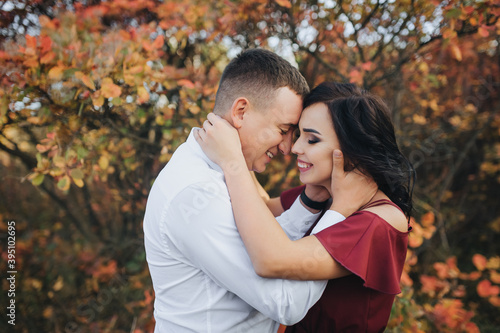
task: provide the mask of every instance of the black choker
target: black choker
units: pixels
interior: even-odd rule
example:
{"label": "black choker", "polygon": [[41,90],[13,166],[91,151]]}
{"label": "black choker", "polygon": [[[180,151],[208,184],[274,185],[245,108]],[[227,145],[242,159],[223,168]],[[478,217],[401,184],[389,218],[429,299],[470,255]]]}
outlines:
{"label": "black choker", "polygon": [[326,206],[328,203],[329,199],[325,200],[327,201],[320,202],[314,201],[307,197],[307,196],[305,193],[305,189],[301,192],[300,197],[301,199],[304,204],[308,207],[312,209],[319,210],[323,210]]}

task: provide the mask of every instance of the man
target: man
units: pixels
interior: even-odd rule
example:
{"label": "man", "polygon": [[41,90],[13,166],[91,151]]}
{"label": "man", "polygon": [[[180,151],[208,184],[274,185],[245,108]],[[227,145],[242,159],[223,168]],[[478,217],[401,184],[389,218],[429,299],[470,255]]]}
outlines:
{"label": "man", "polygon": [[[155,181],[148,199],[144,223],[146,253],[156,297],[155,304],[156,332],[276,332],[279,323],[290,324],[297,322],[305,316],[308,310],[320,298],[327,281],[297,281],[261,278],[256,274],[236,228],[229,197],[221,168],[209,160],[193,137],[193,130],[186,142],[180,146]],[[260,49],[244,51],[227,66],[222,76],[216,98],[214,112],[227,120],[238,130],[245,159],[249,170],[262,172],[275,155],[290,153],[293,128],[298,122],[302,108],[302,99],[308,92],[307,83],[298,70],[274,53]],[[317,217],[297,201],[277,219],[291,239],[301,238]]]}

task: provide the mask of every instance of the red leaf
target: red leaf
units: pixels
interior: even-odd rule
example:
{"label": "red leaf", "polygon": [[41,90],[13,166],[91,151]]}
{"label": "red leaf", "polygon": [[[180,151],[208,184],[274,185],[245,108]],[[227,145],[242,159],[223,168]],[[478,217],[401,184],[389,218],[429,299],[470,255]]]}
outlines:
{"label": "red leaf", "polygon": [[48,36],[42,36],[41,39],[41,47],[42,47],[41,51],[42,53],[46,53],[50,51],[52,48],[52,41],[50,37]]}

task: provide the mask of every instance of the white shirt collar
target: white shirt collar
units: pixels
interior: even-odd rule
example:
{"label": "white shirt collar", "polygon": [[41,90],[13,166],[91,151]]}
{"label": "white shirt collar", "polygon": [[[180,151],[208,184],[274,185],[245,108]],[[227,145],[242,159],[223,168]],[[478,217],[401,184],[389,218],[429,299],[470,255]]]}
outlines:
{"label": "white shirt collar", "polygon": [[208,164],[210,168],[215,170],[223,175],[223,171],[219,165],[209,159],[209,158],[204,152],[201,147],[196,140],[194,136],[194,131],[200,129],[197,127],[193,127],[186,141],[186,144],[193,150],[196,155],[200,157]]}

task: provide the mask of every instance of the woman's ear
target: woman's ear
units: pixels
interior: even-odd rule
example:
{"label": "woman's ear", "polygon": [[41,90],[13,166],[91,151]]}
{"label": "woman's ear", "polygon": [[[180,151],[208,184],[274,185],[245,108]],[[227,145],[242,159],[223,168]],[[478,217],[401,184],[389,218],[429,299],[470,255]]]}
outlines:
{"label": "woman's ear", "polygon": [[250,107],[250,103],[247,98],[243,97],[236,98],[230,110],[230,116],[233,126],[237,129],[241,128],[245,114],[249,109]]}

